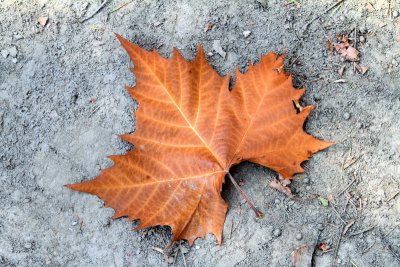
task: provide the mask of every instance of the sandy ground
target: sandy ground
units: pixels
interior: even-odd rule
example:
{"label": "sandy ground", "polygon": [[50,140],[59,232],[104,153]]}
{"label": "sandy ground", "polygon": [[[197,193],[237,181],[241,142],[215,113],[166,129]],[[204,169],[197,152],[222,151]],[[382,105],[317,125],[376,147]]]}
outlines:
{"label": "sandy ground", "polygon": [[[24,1],[0,0],[0,266],[168,266],[230,266],[291,266],[291,251],[300,245],[322,243],[331,246],[327,253],[317,249],[314,255],[314,266],[400,266],[400,260],[400,118],[400,44],[395,39],[400,33],[400,1],[370,0],[373,9],[367,7],[367,1],[348,0],[326,13],[322,13],[335,1],[285,1],[269,0],[266,7],[256,1],[146,1],[110,1],[91,20],[80,22],[100,5],[101,1]],[[124,219],[110,220],[114,210],[101,208],[103,202],[94,196],[68,190],[63,185],[93,178],[112,164],[107,155],[124,153],[131,147],[117,138],[118,134],[132,132],[135,128],[134,111],[136,104],[123,89],[124,84],[134,85],[134,78],[129,71],[130,62],[112,32],[117,32],[131,41],[148,49],[156,48],[163,56],[170,56],[173,47],[177,47],[187,59],[194,58],[198,42],[204,45],[210,64],[221,74],[225,74],[237,66],[244,72],[248,61],[258,61],[260,54],[287,49],[286,68],[293,75],[296,86],[307,86],[307,91],[302,104],[315,104],[316,108],[306,124],[306,130],[319,138],[337,142],[334,146],[318,154],[304,164],[307,173],[297,176],[291,187],[299,200],[292,200],[268,186],[276,174],[258,165],[247,163],[235,167],[231,172],[243,182],[243,189],[266,214],[266,219],[258,220],[229,182],[224,186],[223,196],[230,206],[225,225],[222,246],[218,246],[214,236],[210,235],[204,240],[198,239],[190,249],[185,242],[170,251],[168,262],[164,262],[163,255],[152,248],[164,248],[170,237],[169,229],[160,227],[139,231],[129,231],[135,226]],[[335,42],[337,34],[346,34],[361,53],[360,64],[369,68],[365,76],[354,72],[352,63],[343,61],[336,53],[330,55],[326,46],[326,37]],[[223,57],[212,47],[219,41],[227,56]],[[332,199],[329,207],[322,206],[317,196]],[[50,17],[45,27],[36,23],[39,16]],[[351,222],[355,222],[341,238],[341,230]],[[305,30],[304,26],[317,15],[322,15]],[[343,77],[337,72],[343,65],[345,69]],[[204,31],[209,22],[213,25],[212,30]],[[129,3],[117,11],[111,12],[125,3]],[[339,79],[345,79],[346,83],[334,83]]]}

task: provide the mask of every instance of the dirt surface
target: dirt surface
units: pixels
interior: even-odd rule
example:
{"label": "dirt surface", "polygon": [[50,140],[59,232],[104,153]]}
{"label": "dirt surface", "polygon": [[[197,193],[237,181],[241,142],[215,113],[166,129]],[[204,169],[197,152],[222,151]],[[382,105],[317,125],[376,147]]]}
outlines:
{"label": "dirt surface", "polygon": [[[400,1],[370,0],[371,6],[365,1],[348,0],[324,13],[335,1],[232,1],[228,0],[210,1],[110,1],[88,21],[80,22],[96,10],[101,1],[26,1],[0,0],[0,262],[0,266],[168,266],[235,266],[291,266],[291,251],[303,244],[313,245],[319,242],[330,246],[327,252],[316,249],[314,257],[315,266],[400,266],[400,128],[400,43],[395,40],[400,33]],[[126,84],[134,85],[134,78],[129,71],[129,59],[112,33],[116,31],[131,41],[148,49],[157,49],[163,56],[170,57],[173,47],[178,47],[186,58],[193,59],[199,42],[203,44],[210,64],[223,76],[237,66],[244,72],[249,61],[258,62],[260,54],[287,49],[286,68],[294,77],[294,85],[307,88],[303,103],[317,106],[305,126],[308,132],[324,140],[335,141],[336,145],[316,155],[304,165],[306,173],[297,176],[291,186],[296,198],[291,199],[269,187],[269,183],[278,174],[255,164],[247,163],[234,167],[231,174],[243,182],[242,188],[266,215],[266,219],[258,220],[238,193],[228,181],[224,187],[223,196],[230,206],[223,233],[223,246],[217,246],[215,237],[209,234],[205,240],[198,239],[190,249],[185,242],[171,249],[167,263],[161,253],[153,248],[164,248],[170,237],[169,229],[161,227],[138,231],[129,231],[136,225],[123,219],[110,220],[114,210],[102,208],[102,201],[93,196],[69,190],[62,185],[94,178],[100,169],[113,165],[106,155],[125,153],[131,147],[116,136],[135,130],[134,112],[136,105],[122,87]],[[351,44],[360,51],[360,65],[369,68],[365,75],[354,73],[353,63],[345,61],[336,53],[331,54],[326,45],[327,37],[335,44],[339,34],[349,35]],[[37,19],[42,16],[49,17],[46,26],[38,24]],[[323,206],[317,196],[330,200],[329,206]],[[342,229],[353,221],[352,225],[341,238]],[[343,65],[345,69],[342,77],[337,72]],[[304,29],[316,15],[321,16]],[[344,83],[334,82],[344,78]]]}

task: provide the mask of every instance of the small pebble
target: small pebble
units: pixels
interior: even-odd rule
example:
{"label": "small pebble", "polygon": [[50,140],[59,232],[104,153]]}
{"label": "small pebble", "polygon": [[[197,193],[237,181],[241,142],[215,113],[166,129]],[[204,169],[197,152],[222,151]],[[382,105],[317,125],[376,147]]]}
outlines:
{"label": "small pebble", "polygon": [[181,245],[180,249],[183,254],[185,254],[189,252],[189,251],[186,247],[182,246]]}
{"label": "small pebble", "polygon": [[314,100],[317,101],[321,100],[322,98],[322,97],[319,93],[315,93],[314,96]]}
{"label": "small pebble", "polygon": [[344,21],[345,19],[345,17],[344,16],[340,16],[339,19],[340,21]]}
{"label": "small pebble", "polygon": [[296,235],[296,239],[299,240],[301,240],[303,237],[302,233],[297,233]]}
{"label": "small pebble", "polygon": [[281,201],[278,199],[276,199],[274,200],[275,204],[280,204]]}
{"label": "small pebble", "polygon": [[366,40],[364,36],[360,36],[359,40],[361,43],[365,43],[365,39]]}
{"label": "small pebble", "polygon": [[278,237],[281,235],[281,231],[278,227],[278,229],[275,229],[273,232],[273,236]]}
{"label": "small pebble", "polygon": [[286,17],[287,21],[291,22],[292,21],[294,20],[294,15],[291,13],[287,14]]}
{"label": "small pebble", "polygon": [[367,33],[367,28],[365,26],[361,26],[360,28],[360,32],[364,34]]}
{"label": "small pebble", "polygon": [[318,231],[319,230],[323,230],[324,228],[323,224],[319,223],[317,226]]}
{"label": "small pebble", "polygon": [[14,35],[14,40],[19,40],[23,39],[23,36],[19,34],[15,34],[17,35]]}
{"label": "small pebble", "polygon": [[200,247],[201,246],[197,245],[195,247],[196,250],[200,249]]}
{"label": "small pebble", "polygon": [[24,247],[27,249],[29,249],[33,246],[32,245],[30,242],[26,242],[28,243],[25,243]]}
{"label": "small pebble", "polygon": [[391,63],[392,63],[393,66],[398,66],[398,63],[394,58]]}
{"label": "small pebble", "polygon": [[392,13],[393,17],[393,18],[397,18],[399,16],[399,12],[397,10],[393,11],[393,15]]}
{"label": "small pebble", "polygon": [[349,120],[351,116],[350,113],[346,112],[343,114],[343,119],[345,120]]}
{"label": "small pebble", "polygon": [[5,50],[1,50],[1,55],[5,58],[7,58],[9,54],[9,51],[4,49]]}
{"label": "small pebble", "polygon": [[312,189],[311,186],[306,186],[306,190],[309,191],[313,190]]}
{"label": "small pebble", "polygon": [[243,35],[246,39],[251,33],[251,31],[247,30],[243,32]]}
{"label": "small pebble", "polygon": [[8,49],[9,53],[10,56],[14,58],[17,56],[18,52],[17,48],[14,46],[12,46],[12,47]]}
{"label": "small pebble", "polygon": [[174,257],[169,257],[168,259],[168,263],[171,264],[175,263],[174,262]]}
{"label": "small pebble", "polygon": [[17,58],[12,58],[11,61],[16,64],[18,62]]}
{"label": "small pebble", "polygon": [[71,224],[72,226],[76,226],[78,223],[75,221],[74,220]]}
{"label": "small pebble", "polygon": [[303,181],[306,185],[307,184],[310,182],[309,178],[304,178]]}
{"label": "small pebble", "polygon": [[266,9],[268,5],[268,0],[257,0],[257,1],[261,6],[263,9]]}

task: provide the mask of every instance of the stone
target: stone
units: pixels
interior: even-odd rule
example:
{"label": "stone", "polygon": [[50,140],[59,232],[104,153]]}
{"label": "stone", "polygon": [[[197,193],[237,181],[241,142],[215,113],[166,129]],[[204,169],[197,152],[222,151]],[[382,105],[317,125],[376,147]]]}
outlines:
{"label": "stone", "polygon": [[246,39],[251,33],[251,31],[247,30],[243,32],[243,35]]}
{"label": "stone", "polygon": [[1,50],[1,55],[4,57],[2,58],[7,58],[9,54],[9,51],[5,49],[3,50]]}
{"label": "stone", "polygon": [[349,120],[351,117],[350,113],[346,112],[345,112],[342,117],[343,117],[344,120]]}
{"label": "stone", "polygon": [[225,59],[226,53],[222,48],[220,40],[214,40],[213,43],[212,49],[222,57]]}
{"label": "stone", "polygon": [[10,57],[15,58],[17,56],[18,52],[17,48],[14,46],[12,46],[12,47],[8,49]]}
{"label": "stone", "polygon": [[303,237],[302,233],[297,233],[296,235],[296,239],[299,240],[301,240]]}
{"label": "stone", "polygon": [[273,236],[278,237],[281,235],[281,230],[278,228],[273,231]]}

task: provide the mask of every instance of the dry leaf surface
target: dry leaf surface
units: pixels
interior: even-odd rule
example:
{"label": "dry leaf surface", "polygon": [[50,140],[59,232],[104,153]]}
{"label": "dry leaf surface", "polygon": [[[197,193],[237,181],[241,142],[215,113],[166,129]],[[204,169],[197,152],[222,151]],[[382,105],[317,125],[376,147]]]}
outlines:
{"label": "dry leaf surface", "polygon": [[225,176],[232,166],[244,161],[251,161],[275,170],[287,179],[303,170],[300,164],[314,153],[331,145],[331,143],[321,141],[304,132],[303,124],[312,109],[310,105],[297,114],[292,101],[298,102],[304,91],[293,88],[291,78],[283,70],[283,58],[273,53],[263,56],[259,64],[250,66],[247,73],[243,74],[236,70],[236,82],[234,88],[229,92],[229,75],[222,77],[217,74],[207,62],[203,50],[200,45],[196,58],[191,62],[185,60],[175,48],[171,59],[165,59],[154,51],[149,52],[116,35],[136,66],[132,70],[136,77],[136,88],[127,87],[129,94],[138,101],[139,107],[136,113],[137,128],[134,133],[121,135],[122,138],[136,147],[125,155],[110,156],[114,163],[113,167],[103,170],[96,179],[67,186],[72,189],[96,195],[103,199],[106,207],[112,207],[115,211],[113,218],[128,216],[130,220],[140,219],[140,224],[137,229],[159,225],[170,225],[173,236],[172,241],[186,239],[191,245],[197,237],[203,237],[208,233],[214,233],[220,245],[222,241],[222,231],[228,206],[220,195]]}

